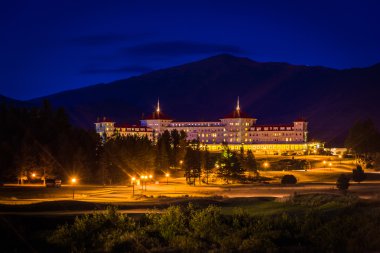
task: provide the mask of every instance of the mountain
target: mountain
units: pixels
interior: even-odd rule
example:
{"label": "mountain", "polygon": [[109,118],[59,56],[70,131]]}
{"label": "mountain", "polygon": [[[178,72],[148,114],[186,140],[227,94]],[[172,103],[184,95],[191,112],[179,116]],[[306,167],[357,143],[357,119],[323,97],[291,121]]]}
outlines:
{"label": "mountain", "polygon": [[93,123],[98,116],[107,116],[121,123],[135,123],[141,118],[143,113],[150,115],[159,96],[162,111],[176,120],[216,120],[229,112],[234,108],[237,96],[240,96],[241,107],[258,120],[258,124],[291,122],[295,119],[301,117],[306,118],[309,122],[311,138],[316,138],[337,145],[341,145],[348,130],[356,120],[364,118],[372,118],[379,127],[380,123],[379,103],[380,64],[365,68],[357,68],[342,70],[320,67],[298,66],[285,63],[272,62],[262,63],[243,58],[223,54],[208,58],[203,60],[165,69],[155,71],[142,75],[105,84],[100,84],[63,92],[28,102],[39,103],[44,99],[49,99],[54,106],[62,106],[67,109],[74,123],[79,126],[89,128],[93,127]]}
{"label": "mountain", "polygon": [[4,96],[0,94],[0,104],[4,103],[8,105],[20,107],[28,107],[31,105],[27,102],[25,102],[8,97]]}

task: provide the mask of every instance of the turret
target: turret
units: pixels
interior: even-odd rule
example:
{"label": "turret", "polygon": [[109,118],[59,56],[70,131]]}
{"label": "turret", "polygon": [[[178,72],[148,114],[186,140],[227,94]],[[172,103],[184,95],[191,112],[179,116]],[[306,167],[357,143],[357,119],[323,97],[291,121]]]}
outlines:
{"label": "turret", "polygon": [[225,126],[226,133],[225,134],[225,141],[229,143],[247,143],[249,138],[248,137],[248,132],[251,126],[256,123],[256,119],[250,116],[241,110],[239,97],[238,96],[236,105],[235,110],[231,113],[222,118],[221,121]]}
{"label": "turret", "polygon": [[141,120],[140,121],[142,126],[148,127],[153,129],[155,133],[156,137],[157,135],[163,133],[169,125],[173,120],[161,112],[160,104],[159,99],[158,99],[156,108],[154,112],[149,116]]}

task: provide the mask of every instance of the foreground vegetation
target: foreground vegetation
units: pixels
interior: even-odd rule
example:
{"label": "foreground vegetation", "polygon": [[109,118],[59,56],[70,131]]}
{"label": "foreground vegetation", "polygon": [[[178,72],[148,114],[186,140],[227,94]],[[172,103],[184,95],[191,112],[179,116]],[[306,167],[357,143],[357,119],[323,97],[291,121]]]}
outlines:
{"label": "foreground vegetation", "polygon": [[225,213],[222,208],[212,205],[205,208],[197,208],[191,204],[184,206],[172,206],[160,213],[149,213],[138,219],[134,219],[118,213],[115,208],[110,207],[106,213],[98,213],[77,217],[73,223],[60,226],[47,240],[53,245],[57,245],[66,251],[77,252],[224,252],[361,252],[380,250],[380,232],[378,228],[380,224],[380,210],[378,205],[373,206],[359,201],[355,196],[347,195],[343,196],[325,195],[306,195],[291,197],[286,204],[287,208],[283,212],[272,215],[254,215],[242,208],[236,208],[230,213]]}

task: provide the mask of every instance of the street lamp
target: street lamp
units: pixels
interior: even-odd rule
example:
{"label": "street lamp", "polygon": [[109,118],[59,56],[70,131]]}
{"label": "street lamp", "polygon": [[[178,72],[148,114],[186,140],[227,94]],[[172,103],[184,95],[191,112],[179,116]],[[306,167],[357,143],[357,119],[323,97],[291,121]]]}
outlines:
{"label": "street lamp", "polygon": [[34,173],[32,173],[32,178],[35,178],[36,176],[36,174]]}
{"label": "street lamp", "polygon": [[323,162],[324,166],[325,169],[326,167],[326,163],[328,163],[324,160]]}
{"label": "street lamp", "polygon": [[134,177],[132,177],[131,182],[132,180],[132,185],[133,189],[132,196],[134,196],[134,186],[136,178]]}
{"label": "street lamp", "polygon": [[332,164],[330,161],[329,166],[331,171]]}
{"label": "street lamp", "polygon": [[144,180],[145,176],[143,175],[140,176],[141,181],[140,179],[141,183],[141,190],[145,189],[144,188]]}
{"label": "street lamp", "polygon": [[73,194],[72,198],[74,199],[75,193],[75,185],[77,181],[77,179],[76,178],[72,178],[71,181],[73,192]]}
{"label": "street lamp", "polygon": [[263,168],[268,168],[269,167],[269,163],[268,162],[264,162],[263,166],[265,167]]}
{"label": "street lamp", "polygon": [[167,173],[165,175],[167,179],[167,186],[168,184],[168,179],[170,175],[171,174]]}

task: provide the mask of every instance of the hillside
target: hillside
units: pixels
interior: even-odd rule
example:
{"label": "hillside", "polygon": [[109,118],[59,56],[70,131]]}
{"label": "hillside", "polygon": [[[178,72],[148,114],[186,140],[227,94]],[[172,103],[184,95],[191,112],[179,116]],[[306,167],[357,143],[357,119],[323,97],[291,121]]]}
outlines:
{"label": "hillside", "polygon": [[262,63],[229,55],[217,55],[203,60],[153,72],[139,76],[104,84],[100,84],[60,93],[30,101],[37,104],[44,99],[49,99],[54,106],[62,106],[67,109],[74,123],[79,126],[87,128],[92,128],[97,116],[108,116],[121,123],[135,123],[141,118],[143,113],[147,114],[151,113],[159,96],[162,111],[178,120],[215,120],[229,112],[235,107],[236,96],[240,96],[241,106],[245,111],[258,119],[258,124],[288,122],[299,117],[303,117],[309,120],[312,138],[320,139],[332,144],[341,144],[350,126],[358,119],[370,117],[380,126],[380,119],[378,111],[380,104],[378,98],[380,79],[380,64],[365,68],[338,70],[321,67],[298,66],[285,63]]}

